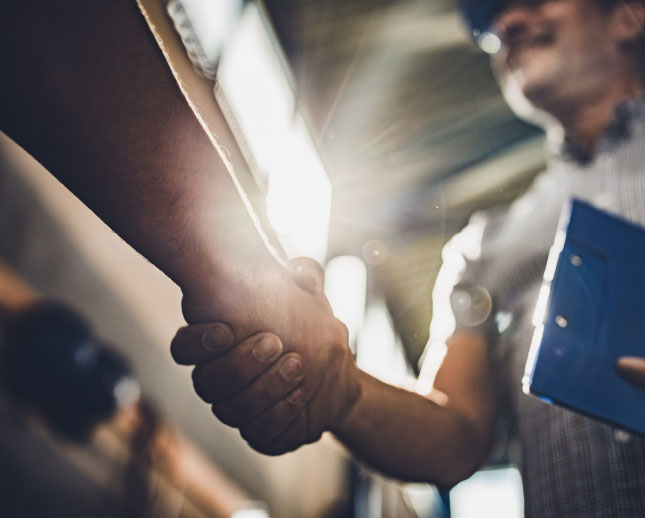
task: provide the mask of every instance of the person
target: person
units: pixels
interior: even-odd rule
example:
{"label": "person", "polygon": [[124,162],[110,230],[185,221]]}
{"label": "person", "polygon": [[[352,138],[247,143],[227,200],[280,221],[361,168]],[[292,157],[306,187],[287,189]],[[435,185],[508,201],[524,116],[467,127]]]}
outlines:
{"label": "person", "polygon": [[[93,515],[87,507],[100,505],[88,496],[85,502],[77,505],[75,496],[88,489],[83,485],[70,494],[64,494],[67,484],[57,487],[55,500],[50,496],[25,507],[24,495],[34,496],[33,484],[61,476],[60,469],[67,461],[92,480],[90,472],[102,464],[96,457],[90,462],[91,450],[101,451],[105,469],[112,473],[98,484],[109,487],[114,481],[121,480],[117,507],[111,515],[144,517],[176,514],[178,494],[184,511],[211,517],[229,517],[253,504],[251,497],[213,464],[195,444],[181,434],[145,394],[141,394],[139,384],[126,360],[96,334],[86,316],[62,301],[43,297],[0,260],[0,419],[2,431],[0,438],[3,507],[5,516],[47,516]],[[52,457],[41,450],[38,459],[7,457],[7,451],[22,449],[16,435],[25,435],[27,429],[31,440],[36,442],[46,429],[54,446],[76,445],[76,454],[70,461],[69,453]],[[127,455],[112,458],[116,441]],[[40,477],[28,476],[31,464]],[[162,479],[164,483],[150,482],[151,474]],[[21,476],[16,476],[16,462],[20,463]],[[110,511],[103,509],[103,516],[110,516]]]}
{"label": "person", "polygon": [[[228,325],[211,328],[211,335],[240,340],[253,336],[244,352],[260,364],[248,361],[242,367],[225,372],[233,379],[252,376],[271,363],[267,376],[274,375],[290,381],[286,393],[272,392],[275,398],[288,394],[280,409],[295,418],[288,422],[298,439],[311,423],[320,431],[344,414],[358,396],[356,376],[337,374],[357,369],[348,347],[346,327],[335,319],[325,297],[302,288],[307,285],[307,270],[298,275],[299,262],[288,265],[271,253],[253,221],[225,154],[203,125],[158,45],[135,0],[68,1],[61,5],[41,0],[28,0],[5,5],[0,20],[0,61],[4,75],[0,87],[0,129],[35,158],[125,240],[173,280],[183,292],[182,310],[188,323],[220,320]],[[341,397],[318,402],[325,412],[310,416],[309,405],[327,395],[327,386],[346,384]],[[251,437],[285,432],[280,420],[249,433]],[[263,402],[258,397],[253,408],[261,411]]]}
{"label": "person", "polygon": [[[391,476],[408,480],[429,481],[448,488],[472,474],[487,458],[500,414],[508,411],[513,418],[521,446],[521,466],[527,517],[645,517],[645,440],[521,393],[521,380],[533,331],[532,318],[550,246],[553,242],[561,208],[570,196],[581,198],[632,221],[645,225],[645,98],[643,94],[643,28],[645,24],[645,3],[640,0],[517,0],[480,2],[464,2],[466,12],[479,28],[499,37],[501,49],[492,56],[492,65],[507,100],[519,114],[544,124],[553,149],[550,167],[512,207],[474,216],[470,225],[444,248],[445,261],[461,260],[465,266],[449,298],[435,301],[435,309],[450,304],[456,325],[431,392],[424,397],[383,383],[360,371],[351,371],[360,386],[360,396],[345,416],[328,428],[361,460]],[[287,421],[280,409],[283,399],[271,396],[278,391],[275,379],[265,373],[234,380],[227,388],[231,397],[215,390],[207,395],[216,416],[239,429],[252,447],[264,452],[267,443],[287,448],[299,442],[292,432],[258,441],[244,432],[257,421]],[[180,329],[171,346],[178,362],[197,365],[194,378],[201,394],[215,383],[209,373],[241,368],[247,343],[230,341],[224,354],[207,356],[198,345],[210,328],[204,324]],[[617,367],[623,376],[645,389],[645,358],[620,358]],[[463,299],[478,294],[490,295],[490,304],[475,304],[483,312],[464,311]],[[343,385],[328,387],[327,399],[343,398]],[[493,321],[502,312],[511,322],[501,333]],[[276,404],[257,413],[257,398]],[[326,408],[312,405],[311,414],[324,413]]]}

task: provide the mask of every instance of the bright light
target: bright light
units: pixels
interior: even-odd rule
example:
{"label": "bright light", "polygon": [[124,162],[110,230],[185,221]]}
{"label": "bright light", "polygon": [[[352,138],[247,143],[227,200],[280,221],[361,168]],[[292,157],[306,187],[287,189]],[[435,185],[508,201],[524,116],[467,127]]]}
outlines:
{"label": "bright light", "polygon": [[524,375],[522,379],[523,390],[525,394],[530,394],[530,386],[537,357],[540,347],[544,331],[544,325],[539,325],[535,329],[527,358]]}
{"label": "bright light", "polygon": [[521,476],[518,470],[514,468],[481,470],[467,480],[454,487],[450,493],[450,501],[451,517],[456,518],[520,518],[524,517],[523,506],[523,493]]}
{"label": "bright light", "polygon": [[267,511],[263,509],[242,509],[234,512],[231,518],[269,518],[269,515]]}
{"label": "bright light", "polygon": [[367,275],[366,266],[360,258],[353,256],[338,256],[328,262],[325,273],[325,293],[332,307],[335,316],[348,327],[350,345],[354,346],[359,331],[363,325],[365,313]]}
{"label": "bright light", "polygon": [[388,383],[409,388],[414,382],[406,359],[404,355],[404,350],[399,338],[395,332],[389,312],[383,300],[379,299],[369,305],[366,312],[364,324],[359,335],[357,347],[357,365],[366,372]]}
{"label": "bright light", "polygon": [[533,326],[538,326],[544,324],[548,307],[548,303],[550,295],[550,283],[544,283],[540,288],[539,294],[533,316],[532,321]]}
{"label": "bright light", "polygon": [[139,401],[141,394],[141,389],[139,383],[134,379],[128,376],[124,376],[118,380],[112,390],[113,395],[118,403],[119,407],[124,408],[129,406]]}
{"label": "bright light", "polygon": [[566,238],[566,230],[559,230],[556,234],[553,245],[550,250],[545,269],[544,278],[543,276],[545,282],[549,283],[553,280],[561,252],[563,250]]}
{"label": "bright light", "polygon": [[323,262],[326,254],[331,197],[331,186],[303,118],[298,112],[284,61],[256,5],[248,4],[235,34],[226,47],[220,62],[216,89],[221,90],[232,113],[228,115],[230,125],[244,140],[243,151],[259,183],[268,183],[267,206],[269,219],[288,254],[309,256]]}
{"label": "bright light", "polygon": [[455,330],[456,323],[450,302],[450,296],[466,266],[466,259],[473,261],[477,260],[481,253],[481,243],[485,225],[485,218],[472,218],[468,226],[461,232],[457,234],[444,246],[442,254],[443,265],[437,277],[433,291],[433,316],[430,328],[430,337],[419,363],[420,367],[420,372],[415,389],[419,394],[428,394],[432,387],[436,375],[447,352],[446,342]]}
{"label": "bright light", "polygon": [[206,76],[213,77],[216,70],[222,47],[235,26],[236,22],[242,11],[242,0],[170,0],[167,5],[167,10],[188,52],[190,58],[201,70]]}
{"label": "bright light", "polygon": [[267,206],[269,220],[276,231],[291,241],[297,254],[313,257],[320,261],[324,259],[326,251],[329,216],[331,208],[331,186],[318,158],[308,133],[302,122],[293,126],[289,135],[285,135],[285,142],[288,142],[288,149],[279,156],[275,157],[275,169],[270,173]]}
{"label": "bright light", "polygon": [[238,509],[231,514],[230,518],[269,518],[269,514],[264,502],[260,501],[243,501],[237,503]]}
{"label": "bright light", "polygon": [[427,344],[418,379],[417,379],[415,388],[416,392],[422,395],[428,395],[432,389],[436,375],[443,361],[447,352],[447,345],[441,342]]}
{"label": "bright light", "polygon": [[478,38],[478,44],[481,49],[485,52],[492,55],[497,53],[501,48],[501,41],[499,37],[493,33],[489,32],[486,32]]}

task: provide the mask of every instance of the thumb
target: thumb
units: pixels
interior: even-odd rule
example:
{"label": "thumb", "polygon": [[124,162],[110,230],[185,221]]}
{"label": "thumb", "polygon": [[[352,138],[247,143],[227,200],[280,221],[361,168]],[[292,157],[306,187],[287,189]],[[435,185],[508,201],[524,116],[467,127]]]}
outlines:
{"label": "thumb", "polygon": [[324,285],[324,272],[320,264],[313,259],[306,257],[300,257],[289,261],[289,265],[292,277],[301,288],[315,295],[322,294]]}

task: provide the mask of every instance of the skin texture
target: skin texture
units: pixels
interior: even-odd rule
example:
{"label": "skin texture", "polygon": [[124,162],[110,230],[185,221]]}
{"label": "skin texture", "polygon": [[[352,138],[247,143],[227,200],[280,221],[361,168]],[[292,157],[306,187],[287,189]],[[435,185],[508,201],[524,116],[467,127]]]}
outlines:
{"label": "skin texture", "polygon": [[[35,0],[8,3],[0,20],[0,59],[3,65],[3,80],[0,84],[0,128],[32,154],[109,225],[178,284],[184,293],[183,309],[190,326],[179,331],[171,349],[179,362],[196,366],[193,377],[197,394],[212,404],[214,413],[225,422],[238,428],[253,447],[268,454],[280,454],[317,439],[324,430],[331,430],[363,460],[397,477],[436,482],[447,487],[470,474],[485,459],[497,408],[497,392],[487,356],[487,345],[481,336],[463,331],[453,336],[433,392],[425,397],[383,384],[359,371],[350,357],[345,327],[334,319],[328,304],[317,290],[319,270],[310,265],[297,272],[284,269],[265,248],[222,161],[180,92],[132,0],[71,1],[60,4]],[[535,23],[544,25],[559,48],[540,48],[501,65],[501,77],[524,75],[526,96],[560,123],[567,135],[593,146],[599,128],[605,128],[616,100],[633,95],[635,71],[629,52],[616,52],[634,31],[631,17],[611,17],[612,25],[596,27],[609,43],[598,52],[597,68],[614,71],[607,98],[598,99],[586,76],[561,76],[566,70],[585,71],[584,31],[573,31],[572,19],[586,27],[600,21],[583,13],[591,4],[585,0],[558,0],[534,8]],[[560,84],[569,97],[558,96],[552,86]],[[533,60],[545,59],[541,67],[529,68]],[[507,38],[502,53],[513,44]],[[642,26],[642,8],[636,16]]]}
{"label": "skin texture", "polygon": [[[356,369],[348,348],[345,326],[335,319],[324,296],[301,289],[292,276],[267,250],[222,160],[177,85],[134,0],[69,1],[62,4],[34,0],[6,4],[0,18],[0,61],[3,67],[3,79],[0,83],[0,128],[38,160],[114,230],[179,285],[183,293],[183,311],[188,322],[220,321],[227,323],[236,342],[266,330],[275,334],[284,354],[299,352],[287,371],[295,373],[300,392],[282,405],[281,419],[270,428],[259,421],[245,432],[250,439],[258,436],[258,448],[267,453],[278,453],[316,439],[346,413],[361,392],[355,375],[349,373]],[[207,386],[218,368],[199,365],[195,377],[199,394],[210,403],[220,399],[219,386]],[[261,372],[231,368],[230,384]],[[271,433],[288,438],[277,447],[271,445]],[[269,394],[281,398],[289,392]],[[308,372],[305,380],[297,370]],[[313,414],[310,405],[321,407]]]}
{"label": "skin texture", "polygon": [[[512,4],[495,19],[494,29],[502,39],[502,49],[493,59],[493,67],[509,99],[521,97],[521,104],[546,113],[551,124],[557,124],[567,137],[592,150],[610,122],[615,104],[642,91],[633,48],[642,31],[645,15],[643,4],[629,2],[609,12],[602,12],[592,0],[552,0],[527,6]],[[448,488],[468,476],[486,459],[501,398],[488,355],[488,345],[483,337],[473,332],[459,331],[450,338],[448,352],[438,373],[433,391],[424,397],[383,383],[362,372],[353,371],[361,388],[359,398],[344,418],[329,428],[358,458],[390,475],[404,479],[430,481]],[[228,411],[248,419],[258,405],[257,398],[264,398],[262,415],[274,422],[280,421],[284,400],[272,397],[285,383],[269,371],[264,374],[249,376],[244,389],[238,378],[234,396],[220,400]],[[206,354],[199,345],[211,331],[211,325],[181,329],[173,341],[173,350],[186,364],[198,364]],[[223,371],[246,361],[252,363],[258,360],[243,354],[249,343],[244,341],[235,345],[229,342],[225,354],[214,354],[209,362]],[[645,388],[645,359],[621,359],[617,368]],[[285,360],[279,356],[275,365]],[[220,396],[227,391],[220,387]]]}

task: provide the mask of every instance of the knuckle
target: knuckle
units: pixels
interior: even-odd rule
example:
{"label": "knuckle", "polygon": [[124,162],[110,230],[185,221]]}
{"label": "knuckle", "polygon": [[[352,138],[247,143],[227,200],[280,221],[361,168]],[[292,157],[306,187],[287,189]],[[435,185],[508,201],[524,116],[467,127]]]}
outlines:
{"label": "knuckle", "polygon": [[221,323],[213,323],[215,324],[202,325],[201,330],[199,344],[202,352],[208,355],[213,355],[218,356],[224,353],[234,345],[234,338],[232,330],[230,329],[228,325]]}
{"label": "knuckle", "polygon": [[248,442],[258,444],[265,444],[270,441],[273,436],[273,426],[269,425],[270,420],[263,418],[262,421],[262,426],[255,425],[255,423],[241,430],[243,438]]}
{"label": "knuckle", "polygon": [[338,339],[334,342],[341,344],[344,348],[344,345],[348,342],[349,338],[349,331],[347,325],[341,321],[337,319]]}
{"label": "knuckle", "polygon": [[280,455],[289,451],[289,449],[279,444],[266,443],[268,444],[257,443],[251,440],[247,440],[245,439],[251,448],[260,453],[265,455],[272,456],[276,456]]}
{"label": "knuckle", "polygon": [[276,411],[269,411],[265,417],[264,421],[264,425],[261,430],[266,433],[272,433],[281,428],[281,426],[285,420],[284,417],[278,416]]}
{"label": "knuckle", "polygon": [[327,350],[328,356],[328,362],[329,367],[336,367],[343,362],[343,361],[349,354],[349,350],[347,342],[334,341],[330,345]]}
{"label": "knuckle", "polygon": [[242,437],[257,451],[264,454],[273,456],[283,454],[297,449],[303,444],[309,442],[305,436],[303,426],[304,422],[304,413],[300,411],[295,413],[289,413],[289,416],[285,415],[278,421],[281,426],[271,433],[262,427],[258,428],[264,432],[262,435],[257,435],[253,428],[249,426],[246,430],[242,431]]}
{"label": "knuckle", "polygon": [[341,321],[334,317],[332,318],[330,326],[326,326],[326,332],[324,336],[324,342],[328,351],[341,351],[347,346],[349,339],[349,334],[347,326]]}
{"label": "knuckle", "polygon": [[263,339],[276,339],[277,341],[277,336],[273,333],[268,331],[264,331],[259,333],[248,339],[253,341],[253,343],[257,343]]}
{"label": "knuckle", "polygon": [[262,438],[258,432],[258,428],[252,425],[240,428],[240,433],[243,439],[256,449],[256,446],[260,446],[268,441],[262,441]]}
{"label": "knuckle", "polygon": [[298,353],[293,352],[284,355],[279,365],[278,370],[279,375],[278,377],[280,381],[276,383],[274,387],[269,387],[271,388],[283,390],[301,381],[305,374],[305,370],[302,356]]}
{"label": "knuckle", "polygon": [[173,342],[171,342],[170,350],[171,356],[174,362],[180,364],[184,363],[182,354],[180,349],[177,343],[173,340]]}
{"label": "knuckle", "polygon": [[285,403],[292,407],[297,409],[297,408],[301,407],[306,403],[307,399],[306,394],[304,388],[301,386],[295,389],[289,394],[285,398]]}
{"label": "knuckle", "polygon": [[194,389],[198,396],[204,401],[208,403],[212,402],[211,397],[208,390],[207,391],[206,384],[204,378],[204,370],[198,366],[194,368],[191,375]]}
{"label": "knuckle", "polygon": [[184,352],[185,345],[183,342],[183,334],[185,333],[184,328],[180,328],[171,342],[170,349],[171,355],[173,359],[176,363],[187,363]]}
{"label": "knuckle", "polygon": [[257,401],[261,403],[270,403],[274,397],[274,389],[270,384],[266,383],[258,383],[256,387],[254,387],[253,394],[253,398]]}
{"label": "knuckle", "polygon": [[286,416],[281,416],[275,407],[273,408],[252,423],[241,430],[243,438],[248,442],[258,444],[265,444],[272,440],[275,435],[281,430],[285,428],[289,421]]}
{"label": "knuckle", "polygon": [[322,430],[317,430],[312,432],[310,436],[302,443],[305,444],[309,444],[317,442],[321,439],[323,432]]}
{"label": "knuckle", "polygon": [[272,443],[265,446],[264,449],[263,454],[269,456],[277,456],[282,455],[291,451],[295,450],[299,446],[294,446],[287,444],[280,444],[282,443],[272,444]]}
{"label": "knuckle", "polygon": [[211,409],[214,415],[222,422],[227,425],[231,427],[237,427],[241,424],[239,419],[231,409],[229,405],[224,403],[218,403],[212,405]]}
{"label": "knuckle", "polygon": [[282,352],[282,343],[278,336],[269,332],[263,332],[253,336],[246,348],[250,348],[250,353],[256,365],[262,364],[267,365],[271,364],[279,357]]}
{"label": "knuckle", "polygon": [[230,381],[230,385],[229,389],[234,390],[238,387],[240,387],[252,379],[247,373],[245,367],[244,362],[238,361],[234,361],[229,363],[228,368]]}
{"label": "knuckle", "polygon": [[189,330],[189,326],[183,326],[179,328],[178,328],[173,338],[173,342],[178,341],[180,341],[184,339],[185,335],[188,331]]}

